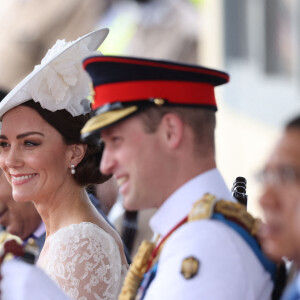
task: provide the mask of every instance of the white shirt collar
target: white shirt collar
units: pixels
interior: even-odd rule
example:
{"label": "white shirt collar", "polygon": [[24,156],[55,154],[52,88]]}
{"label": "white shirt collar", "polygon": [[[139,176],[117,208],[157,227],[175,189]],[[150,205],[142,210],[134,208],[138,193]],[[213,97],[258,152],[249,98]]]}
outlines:
{"label": "white shirt collar", "polygon": [[222,198],[228,200],[236,201],[233,198],[220,173],[217,169],[212,169],[193,178],[178,189],[164,202],[150,220],[150,226],[153,232],[164,236],[184,218],[187,216],[192,207],[193,203],[203,197],[204,193],[210,193],[218,198],[216,199]]}

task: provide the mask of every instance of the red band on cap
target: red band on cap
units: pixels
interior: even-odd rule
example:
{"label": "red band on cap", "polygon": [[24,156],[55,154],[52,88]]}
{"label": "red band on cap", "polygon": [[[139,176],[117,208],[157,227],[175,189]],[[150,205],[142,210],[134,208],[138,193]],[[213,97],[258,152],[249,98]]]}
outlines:
{"label": "red band on cap", "polygon": [[95,97],[93,105],[93,110],[105,104],[117,102],[128,102],[148,99],[151,98],[160,98],[168,100],[169,103],[180,104],[205,105],[216,107],[216,103],[214,93],[214,86],[210,84],[206,83],[175,81],[135,81],[131,82],[120,82],[100,85],[95,87]]}

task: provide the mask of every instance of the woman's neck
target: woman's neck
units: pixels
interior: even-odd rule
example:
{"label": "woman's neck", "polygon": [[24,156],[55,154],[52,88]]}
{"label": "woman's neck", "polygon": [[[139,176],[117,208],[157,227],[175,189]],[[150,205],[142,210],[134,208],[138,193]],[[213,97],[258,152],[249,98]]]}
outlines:
{"label": "woman's neck", "polygon": [[74,186],[66,192],[55,193],[52,195],[47,195],[43,197],[43,200],[39,200],[35,205],[42,219],[45,224],[47,236],[51,235],[61,228],[72,224],[81,222],[82,218],[82,213],[89,205],[89,201],[88,196],[84,188],[76,185],[74,188]]}

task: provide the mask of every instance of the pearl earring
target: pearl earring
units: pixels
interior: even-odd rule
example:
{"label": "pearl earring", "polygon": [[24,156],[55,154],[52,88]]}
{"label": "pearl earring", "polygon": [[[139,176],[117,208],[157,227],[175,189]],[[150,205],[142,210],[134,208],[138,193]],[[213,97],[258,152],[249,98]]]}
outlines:
{"label": "pearl earring", "polygon": [[71,169],[71,174],[74,175],[76,171],[75,170],[75,165],[73,164],[72,163],[70,167]]}

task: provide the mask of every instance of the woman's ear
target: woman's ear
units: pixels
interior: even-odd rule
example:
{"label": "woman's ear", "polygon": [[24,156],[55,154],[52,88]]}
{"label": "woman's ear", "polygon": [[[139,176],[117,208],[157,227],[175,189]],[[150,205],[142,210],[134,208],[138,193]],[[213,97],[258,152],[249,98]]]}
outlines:
{"label": "woman's ear", "polygon": [[69,146],[71,151],[70,164],[74,164],[75,166],[75,167],[81,162],[85,155],[87,149],[87,145],[85,144],[73,144]]}
{"label": "woman's ear", "polygon": [[163,116],[163,117],[160,125],[164,139],[168,146],[169,147],[173,149],[178,147],[183,137],[183,132],[184,126],[183,122],[179,116],[173,113],[168,113]]}

